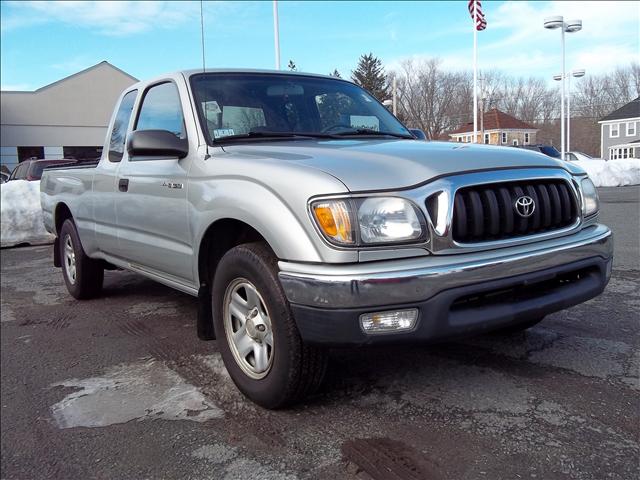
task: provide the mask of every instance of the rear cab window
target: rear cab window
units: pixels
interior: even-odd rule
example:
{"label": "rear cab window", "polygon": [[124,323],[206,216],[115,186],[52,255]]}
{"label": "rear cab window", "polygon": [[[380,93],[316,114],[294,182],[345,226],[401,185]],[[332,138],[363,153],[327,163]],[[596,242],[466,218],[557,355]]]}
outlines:
{"label": "rear cab window", "polygon": [[110,162],[121,162],[124,152],[127,130],[135,101],[137,96],[137,90],[133,90],[125,94],[122,99],[115,118],[110,139],[108,158]]}

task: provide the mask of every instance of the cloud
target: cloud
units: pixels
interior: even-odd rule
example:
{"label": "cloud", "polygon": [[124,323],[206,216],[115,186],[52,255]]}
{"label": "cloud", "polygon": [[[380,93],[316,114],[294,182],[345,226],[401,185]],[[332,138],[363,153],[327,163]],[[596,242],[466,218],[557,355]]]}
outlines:
{"label": "cloud", "polygon": [[70,1],[31,1],[29,2],[7,2],[2,17],[2,28],[4,32],[35,25],[53,22],[65,24],[73,27],[89,29],[99,34],[111,36],[123,36],[141,33],[157,28],[173,28],[198,18],[200,11],[200,2],[139,1],[88,1],[84,2]]}
{"label": "cloud", "polygon": [[[494,9],[486,8],[488,25],[487,31],[478,34],[479,48],[479,64],[481,69],[498,69],[513,75],[533,76],[545,76],[549,78],[560,71],[560,32],[545,30],[543,26],[544,18],[553,15],[563,15],[566,20],[577,18],[583,21],[583,31],[566,35],[566,68],[585,68],[588,74],[605,73],[616,66],[627,65],[637,59],[640,48],[640,2],[546,2],[506,1]],[[469,48],[462,51],[443,51],[438,56],[442,58],[443,67],[453,70],[471,69],[472,63],[472,51],[469,43]],[[398,66],[404,58],[422,59],[427,55],[414,55],[395,59],[389,62],[389,67]]]}

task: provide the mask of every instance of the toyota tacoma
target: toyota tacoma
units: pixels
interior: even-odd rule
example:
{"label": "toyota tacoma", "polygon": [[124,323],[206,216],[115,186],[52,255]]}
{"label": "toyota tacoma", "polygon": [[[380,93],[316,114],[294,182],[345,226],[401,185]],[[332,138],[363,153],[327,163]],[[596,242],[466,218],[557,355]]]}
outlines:
{"label": "toyota tacoma", "polygon": [[598,222],[598,196],[593,183],[579,166],[524,149],[420,140],[368,92],[347,80],[310,74],[240,70],[201,70],[174,73],[132,85],[121,94],[111,119],[101,159],[93,165],[72,165],[46,169],[40,186],[46,228],[55,235],[54,260],[71,295],[81,300],[97,296],[101,291],[105,269],[127,269],[199,298],[197,333],[201,339],[217,339],[218,348],[232,380],[248,398],[269,409],[291,404],[317,389],[325,372],[328,347],[428,342],[503,329],[516,330],[531,327],[548,314],[591,299],[603,291],[611,274],[613,248],[611,230]]}

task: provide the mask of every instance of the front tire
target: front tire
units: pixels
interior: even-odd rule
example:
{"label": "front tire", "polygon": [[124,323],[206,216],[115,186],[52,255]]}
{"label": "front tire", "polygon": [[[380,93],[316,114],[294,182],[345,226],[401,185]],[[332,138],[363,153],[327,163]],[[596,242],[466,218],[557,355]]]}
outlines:
{"label": "front tire", "polygon": [[227,252],[218,264],[212,286],[212,305],[215,332],[222,358],[231,377],[241,392],[257,404],[270,409],[281,408],[292,404],[315,391],[322,381],[326,369],[327,357],[325,350],[304,344],[277,276],[277,260],[267,245],[260,241],[235,247]]}
{"label": "front tire", "polygon": [[63,224],[59,234],[59,252],[62,265],[63,277],[67,288],[70,294],[77,299],[87,299],[96,297],[101,292],[104,278],[104,270],[101,263],[87,256],[83,249],[75,224],[72,219],[67,219]]}

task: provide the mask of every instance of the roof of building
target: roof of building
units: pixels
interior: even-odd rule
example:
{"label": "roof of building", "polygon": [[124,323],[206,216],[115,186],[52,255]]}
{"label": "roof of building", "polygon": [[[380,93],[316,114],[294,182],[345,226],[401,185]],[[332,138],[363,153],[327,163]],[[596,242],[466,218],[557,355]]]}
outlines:
{"label": "roof of building", "polygon": [[626,104],[602,118],[599,122],[622,119],[632,118],[636,118],[640,117],[640,96],[630,102]]}
{"label": "roof of building", "polygon": [[139,81],[137,78],[122,70],[117,67],[106,61],[102,61],[97,64],[58,80],[32,91],[14,90],[3,90],[2,93],[34,93],[39,92],[43,90],[48,89],[75,77],[80,76],[98,68],[103,67],[107,67],[128,77],[135,82]]}
{"label": "roof of building", "polygon": [[[535,127],[525,122],[494,108],[488,111],[483,114],[483,124],[484,130],[537,130]],[[473,123],[470,122],[462,125],[453,131],[449,133],[449,135],[465,133],[473,133]]]}

